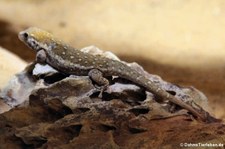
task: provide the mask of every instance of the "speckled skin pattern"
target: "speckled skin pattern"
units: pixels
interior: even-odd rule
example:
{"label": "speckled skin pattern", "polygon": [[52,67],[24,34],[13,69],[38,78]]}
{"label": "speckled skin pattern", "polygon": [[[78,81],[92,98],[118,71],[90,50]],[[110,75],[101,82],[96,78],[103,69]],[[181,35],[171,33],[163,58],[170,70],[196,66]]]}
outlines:
{"label": "speckled skin pattern", "polygon": [[203,110],[199,110],[188,104],[178,99],[174,96],[170,94],[158,86],[157,86],[151,81],[143,75],[137,71],[133,69],[121,61],[119,61],[107,58],[100,55],[91,55],[90,53],[86,53],[72,47],[64,43],[56,38],[51,34],[45,31],[38,28],[33,27],[19,33],[19,39],[32,49],[34,49],[37,53],[36,60],[40,63],[46,63],[53,67],[57,70],[63,73],[78,75],[88,75],[95,81],[99,84],[106,86],[108,85],[108,80],[103,77],[108,76],[118,76],[124,78],[133,82],[136,84],[145,88],[152,93],[162,98],[170,101],[175,104],[176,104],[192,113],[194,115],[203,120],[205,120],[208,114]]}

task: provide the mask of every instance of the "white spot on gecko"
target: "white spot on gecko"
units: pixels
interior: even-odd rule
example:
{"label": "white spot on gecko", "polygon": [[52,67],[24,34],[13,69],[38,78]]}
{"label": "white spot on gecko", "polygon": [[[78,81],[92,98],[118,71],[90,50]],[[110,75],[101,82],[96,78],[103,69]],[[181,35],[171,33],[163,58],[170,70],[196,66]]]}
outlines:
{"label": "white spot on gecko", "polygon": [[67,53],[63,52],[61,53],[64,55]]}
{"label": "white spot on gecko", "polygon": [[70,56],[71,59],[75,58],[73,57],[75,56]]}

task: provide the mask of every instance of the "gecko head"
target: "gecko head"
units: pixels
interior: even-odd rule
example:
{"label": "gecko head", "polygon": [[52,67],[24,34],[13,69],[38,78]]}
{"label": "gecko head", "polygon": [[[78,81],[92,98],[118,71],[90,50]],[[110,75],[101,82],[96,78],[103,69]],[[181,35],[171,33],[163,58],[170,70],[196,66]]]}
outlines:
{"label": "gecko head", "polygon": [[53,39],[53,35],[48,32],[38,28],[34,27],[31,27],[23,31],[21,31],[18,35],[19,39],[27,45],[27,46],[36,51],[43,49],[47,51],[48,50],[52,50],[50,49],[54,48],[55,44],[56,43],[54,37]]}

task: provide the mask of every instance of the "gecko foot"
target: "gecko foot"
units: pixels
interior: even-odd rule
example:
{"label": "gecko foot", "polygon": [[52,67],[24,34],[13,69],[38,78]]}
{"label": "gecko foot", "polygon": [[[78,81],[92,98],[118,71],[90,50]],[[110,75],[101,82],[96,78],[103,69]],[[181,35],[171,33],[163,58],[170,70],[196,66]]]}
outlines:
{"label": "gecko foot", "polygon": [[103,96],[103,92],[107,89],[108,86],[104,86],[94,85],[96,89],[98,89],[100,92],[98,96],[100,98],[104,97]]}
{"label": "gecko foot", "polygon": [[100,87],[96,87],[96,88],[100,88],[100,94],[97,96],[100,98],[102,98],[102,95],[103,93],[107,88],[109,84],[109,81],[105,78],[103,76],[102,72],[100,70],[96,69],[91,69],[93,70],[90,70],[88,74],[91,79],[99,85],[100,85]]}

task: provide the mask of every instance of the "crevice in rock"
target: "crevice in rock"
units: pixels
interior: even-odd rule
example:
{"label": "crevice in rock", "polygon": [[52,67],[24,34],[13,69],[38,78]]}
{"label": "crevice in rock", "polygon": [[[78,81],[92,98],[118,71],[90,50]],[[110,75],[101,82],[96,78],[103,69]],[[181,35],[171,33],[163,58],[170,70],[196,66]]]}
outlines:
{"label": "crevice in rock", "polygon": [[64,127],[63,130],[66,132],[69,139],[67,140],[71,140],[75,137],[78,137],[80,133],[82,126],[83,125],[72,125],[68,127]]}
{"label": "crevice in rock", "polygon": [[73,113],[79,114],[84,113],[90,110],[90,108],[82,107],[81,108],[77,108],[73,109]]}
{"label": "crevice in rock", "polygon": [[128,111],[131,112],[136,116],[140,115],[141,114],[146,114],[151,110],[149,108],[145,107],[142,107],[138,108],[133,108]]}
{"label": "crevice in rock", "polygon": [[137,128],[131,127],[133,128],[129,128],[129,131],[133,134],[142,133],[147,131],[147,129],[141,128]]}
{"label": "crevice in rock", "polygon": [[24,139],[20,138],[20,140],[25,144],[22,145],[24,149],[33,149],[41,147],[48,141],[46,137],[32,137],[34,138],[29,138],[29,143],[22,140]]}
{"label": "crevice in rock", "polygon": [[104,132],[107,132],[112,130],[112,131],[116,130],[116,127],[114,126],[104,124],[100,124],[102,125],[99,125],[99,129]]}
{"label": "crevice in rock", "polygon": [[65,116],[65,115],[72,114],[73,112],[70,108],[62,104],[62,102],[58,99],[51,99],[53,100],[49,100],[48,103],[48,111],[50,114],[54,114],[57,116],[55,117],[61,118]]}
{"label": "crevice in rock", "polygon": [[61,80],[67,77],[69,77],[69,75],[64,74],[60,73],[56,73],[48,76],[42,76],[41,74],[40,78],[43,78],[46,83],[48,84],[52,84]]}

